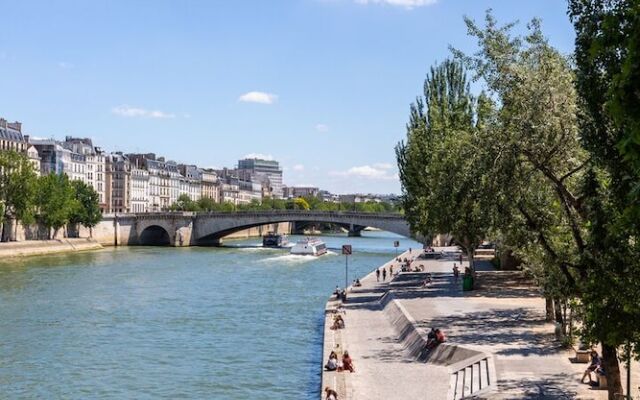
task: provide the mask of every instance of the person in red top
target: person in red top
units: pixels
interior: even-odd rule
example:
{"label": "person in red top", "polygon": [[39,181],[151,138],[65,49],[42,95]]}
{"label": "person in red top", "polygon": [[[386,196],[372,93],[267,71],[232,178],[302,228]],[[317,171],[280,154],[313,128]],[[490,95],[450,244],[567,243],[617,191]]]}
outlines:
{"label": "person in red top", "polygon": [[443,343],[447,340],[446,339],[445,335],[440,329],[436,329],[435,333],[436,335],[436,340],[438,344]]}
{"label": "person in red top", "polygon": [[343,357],[342,364],[343,362],[343,370],[347,370],[353,373],[355,370],[352,359],[351,358],[348,352],[349,351],[345,351]]}

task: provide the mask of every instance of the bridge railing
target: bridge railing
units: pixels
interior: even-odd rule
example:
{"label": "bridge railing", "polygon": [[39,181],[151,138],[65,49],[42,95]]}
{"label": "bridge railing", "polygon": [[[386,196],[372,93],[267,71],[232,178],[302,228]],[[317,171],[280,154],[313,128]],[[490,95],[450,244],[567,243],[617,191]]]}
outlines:
{"label": "bridge railing", "polygon": [[119,218],[153,218],[198,217],[227,218],[231,216],[256,217],[289,216],[294,215],[297,217],[303,216],[316,217],[341,217],[362,218],[393,219],[404,219],[404,214],[398,213],[386,213],[342,211],[322,211],[300,210],[266,210],[262,211],[248,210],[225,212],[216,211],[204,212],[187,212],[183,211],[171,212],[124,213],[110,214],[104,214],[104,217]]}

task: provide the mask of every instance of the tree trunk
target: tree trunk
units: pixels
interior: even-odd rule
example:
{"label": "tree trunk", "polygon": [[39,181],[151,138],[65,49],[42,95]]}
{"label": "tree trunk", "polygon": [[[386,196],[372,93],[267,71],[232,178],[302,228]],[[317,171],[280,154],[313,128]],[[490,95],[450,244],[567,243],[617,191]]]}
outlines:
{"label": "tree trunk", "polygon": [[564,327],[564,319],[562,313],[561,302],[559,298],[554,298],[554,303],[555,319],[557,324],[560,324],[560,330],[556,329],[556,336],[560,339],[562,338],[565,330]]}
{"label": "tree trunk", "polygon": [[622,386],[619,363],[617,356],[617,351],[616,347],[602,343],[602,361],[607,379],[608,395],[608,400],[615,400],[615,394],[623,392]]}
{"label": "tree trunk", "polygon": [[470,268],[472,272],[475,272],[475,266],[474,253],[475,249],[469,248],[472,246],[469,246],[467,252],[468,260],[469,264],[469,268]]}
{"label": "tree trunk", "polygon": [[553,299],[550,297],[545,297],[545,305],[546,309],[545,316],[546,321],[551,322],[554,320],[554,310]]}

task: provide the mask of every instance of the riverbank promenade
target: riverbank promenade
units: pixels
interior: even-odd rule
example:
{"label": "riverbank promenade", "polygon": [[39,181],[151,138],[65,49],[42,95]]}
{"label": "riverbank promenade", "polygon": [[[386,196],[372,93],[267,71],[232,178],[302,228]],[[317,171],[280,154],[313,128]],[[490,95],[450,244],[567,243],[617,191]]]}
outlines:
{"label": "riverbank promenade", "polygon": [[[452,271],[453,262],[458,263],[458,254],[447,248],[442,259],[421,259],[419,251],[407,252],[400,256],[413,259],[412,266],[424,266],[424,273],[398,273],[398,263],[390,262],[384,265],[388,274],[390,264],[394,267],[394,277],[378,281],[374,272],[361,279],[362,286],[350,288],[347,302],[343,303],[333,298],[327,303],[323,364],[332,350],[341,355],[346,349],[354,361],[355,373],[323,371],[323,389],[329,387],[337,391],[340,399],[460,399],[464,397],[495,399],[607,399],[607,390],[594,390],[579,381],[587,365],[572,362],[576,352],[563,348],[554,336],[554,324],[545,321],[545,302],[531,281],[514,271],[495,271],[487,261],[479,261],[477,268],[477,288],[468,292],[462,291],[461,280],[455,283]],[[425,351],[427,333],[432,327],[442,329],[448,340],[430,352]],[[345,321],[345,329],[332,330],[331,325],[335,314],[341,314]],[[427,272],[433,277],[432,283],[424,284]]]}

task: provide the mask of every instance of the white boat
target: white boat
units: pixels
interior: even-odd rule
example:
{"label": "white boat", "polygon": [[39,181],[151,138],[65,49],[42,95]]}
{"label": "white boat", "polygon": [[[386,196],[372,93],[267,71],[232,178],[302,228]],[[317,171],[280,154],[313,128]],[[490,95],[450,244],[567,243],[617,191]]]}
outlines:
{"label": "white boat", "polygon": [[327,248],[325,243],[319,239],[315,238],[307,238],[297,242],[290,250],[290,254],[295,255],[308,255],[319,256],[327,253]]}

